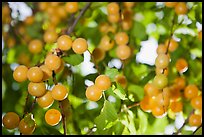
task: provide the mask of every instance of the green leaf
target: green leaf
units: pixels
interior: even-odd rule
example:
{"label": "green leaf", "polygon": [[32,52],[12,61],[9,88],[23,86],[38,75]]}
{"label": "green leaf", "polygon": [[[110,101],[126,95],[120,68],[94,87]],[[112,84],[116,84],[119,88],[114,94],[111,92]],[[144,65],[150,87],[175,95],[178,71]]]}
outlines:
{"label": "green leaf", "polygon": [[84,102],[83,101],[82,99],[75,96],[71,94],[68,96],[68,97],[71,104],[72,104],[73,108],[75,108],[75,109]]}
{"label": "green leaf", "polygon": [[117,84],[117,88],[112,91],[119,97],[119,98],[123,100],[127,100],[125,91],[120,84],[116,83]]}
{"label": "green leaf", "polygon": [[148,125],[148,118],[145,112],[144,112],[140,109],[136,109],[138,110],[137,113],[139,121],[139,127],[137,131],[138,134],[144,134],[146,132]]}
{"label": "green leaf", "polygon": [[202,126],[193,134],[196,135],[202,135]]}
{"label": "green leaf", "polygon": [[113,82],[115,78],[115,76],[119,74],[118,69],[106,67],[105,71],[105,75],[110,76],[108,77],[112,80],[110,81]]}
{"label": "green leaf", "polygon": [[84,59],[82,55],[76,54],[71,54],[71,55],[67,57],[63,57],[62,59],[67,63],[73,65],[73,66],[78,65],[82,62],[83,62]]}
{"label": "green leaf", "polygon": [[138,22],[135,21],[132,29],[131,30],[131,35],[132,35],[136,38],[143,40],[146,36],[146,29],[144,25],[142,23]]}
{"label": "green leaf", "polygon": [[101,111],[101,114],[95,118],[94,122],[95,122],[99,132],[101,131],[99,130],[103,130],[109,122],[112,122],[116,120],[117,118],[117,113],[114,107],[109,101],[105,100],[104,105]]}
{"label": "green leaf", "polygon": [[131,92],[134,96],[135,94],[136,100],[134,101],[141,101],[143,99],[144,95],[144,91],[143,87],[137,85],[129,84],[128,89],[128,90],[129,95]]}

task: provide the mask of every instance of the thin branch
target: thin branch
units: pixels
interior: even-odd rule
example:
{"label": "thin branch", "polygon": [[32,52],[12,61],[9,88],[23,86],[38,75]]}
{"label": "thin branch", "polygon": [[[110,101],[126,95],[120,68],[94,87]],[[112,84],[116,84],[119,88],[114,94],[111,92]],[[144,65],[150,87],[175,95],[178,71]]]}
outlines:
{"label": "thin branch", "polygon": [[67,35],[70,35],[74,29],[74,28],[78,22],[79,20],[88,8],[90,7],[91,3],[92,2],[88,2],[80,12],[76,19],[75,20],[71,27],[70,26],[67,32]]}
{"label": "thin branch", "polygon": [[59,101],[59,106],[61,110],[62,116],[63,127],[64,131],[64,135],[66,135],[66,128],[67,130],[66,123],[66,118],[63,107],[62,102],[63,101]]}
{"label": "thin branch", "polygon": [[202,127],[202,123],[201,125],[197,127],[197,129],[193,132],[193,136],[198,130],[199,129]]}
{"label": "thin branch", "polygon": [[23,117],[23,119],[26,113],[26,107],[28,103],[29,97],[29,93],[27,91],[26,102],[25,100],[24,110]]}
{"label": "thin branch", "polygon": [[94,133],[93,129],[97,127],[96,126],[92,126],[94,127],[90,128],[86,135],[92,135],[93,131]]}
{"label": "thin branch", "polygon": [[140,105],[140,102],[137,102],[129,106],[126,107],[129,109],[131,109],[132,108]]}
{"label": "thin branch", "polygon": [[32,103],[30,109],[30,113],[34,107],[34,106],[36,102],[37,97],[36,96]]}
{"label": "thin branch", "polygon": [[190,117],[194,112],[196,110],[193,109],[190,113],[188,117],[185,121],[183,125],[182,124],[181,128],[178,129],[177,132],[173,133],[173,135],[178,135],[184,127],[188,122]]}

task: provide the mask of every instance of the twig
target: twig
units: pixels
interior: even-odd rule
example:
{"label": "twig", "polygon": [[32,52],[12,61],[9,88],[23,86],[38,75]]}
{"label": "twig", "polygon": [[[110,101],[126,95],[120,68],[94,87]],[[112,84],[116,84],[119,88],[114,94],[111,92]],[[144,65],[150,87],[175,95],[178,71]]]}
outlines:
{"label": "twig", "polygon": [[91,59],[93,62],[99,75],[101,74],[99,69],[98,65],[95,60],[92,53],[88,50],[87,50],[91,56]]}
{"label": "twig", "polygon": [[193,136],[198,130],[199,129],[202,127],[202,123],[201,125],[197,127],[197,129],[193,132]]}
{"label": "twig", "polygon": [[36,96],[32,103],[30,109],[30,113],[34,107],[34,106],[36,102],[37,97]]}
{"label": "twig", "polygon": [[91,2],[88,2],[81,11],[75,20],[71,27],[70,26],[67,32],[67,35],[70,35],[74,29],[74,28],[78,22],[81,17],[90,6],[91,4]]}
{"label": "twig", "polygon": [[193,109],[186,120],[185,121],[183,125],[182,124],[181,128],[178,129],[177,132],[173,133],[173,135],[178,135],[186,124],[188,123],[190,117],[194,112],[196,110]]}
{"label": "twig", "polygon": [[134,107],[139,106],[141,104],[138,102],[135,103],[129,106],[126,107],[129,109],[130,109]]}
{"label": "twig", "polygon": [[26,113],[26,107],[28,103],[29,97],[29,93],[27,92],[26,100],[24,108],[24,112],[22,117],[24,118],[24,117]]}
{"label": "twig", "polygon": [[86,135],[90,135],[94,132],[93,129],[97,127],[96,126],[92,126],[94,127],[90,128]]}
{"label": "twig", "polygon": [[62,106],[62,101],[59,101],[59,106],[61,110],[62,116],[63,127],[64,131],[64,135],[66,135],[66,128],[67,130],[66,125],[66,117],[64,113],[63,104]]}

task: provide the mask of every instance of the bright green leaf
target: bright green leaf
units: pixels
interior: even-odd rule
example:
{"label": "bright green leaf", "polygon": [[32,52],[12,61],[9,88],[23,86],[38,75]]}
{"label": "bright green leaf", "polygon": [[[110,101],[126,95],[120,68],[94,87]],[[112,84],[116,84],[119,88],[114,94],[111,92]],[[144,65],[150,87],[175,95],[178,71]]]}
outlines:
{"label": "bright green leaf", "polygon": [[67,63],[73,65],[73,66],[78,65],[82,62],[83,62],[84,59],[82,55],[76,54],[71,54],[71,55],[67,57],[63,57],[62,59]]}

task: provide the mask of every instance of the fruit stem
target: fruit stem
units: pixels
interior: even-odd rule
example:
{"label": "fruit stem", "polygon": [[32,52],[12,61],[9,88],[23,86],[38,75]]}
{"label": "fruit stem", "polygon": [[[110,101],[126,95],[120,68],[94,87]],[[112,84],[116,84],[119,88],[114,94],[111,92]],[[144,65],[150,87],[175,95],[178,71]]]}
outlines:
{"label": "fruit stem", "polygon": [[67,130],[66,125],[66,119],[63,108],[62,101],[59,101],[59,106],[61,110],[62,116],[63,127],[64,131],[64,135],[66,135],[66,128]]}
{"label": "fruit stem", "polygon": [[86,11],[90,6],[91,4],[91,2],[87,2],[87,3],[84,7],[80,12],[79,14],[74,21],[71,27],[70,26],[67,32],[67,35],[70,35],[74,29],[74,28],[78,22],[81,17]]}

